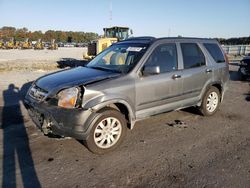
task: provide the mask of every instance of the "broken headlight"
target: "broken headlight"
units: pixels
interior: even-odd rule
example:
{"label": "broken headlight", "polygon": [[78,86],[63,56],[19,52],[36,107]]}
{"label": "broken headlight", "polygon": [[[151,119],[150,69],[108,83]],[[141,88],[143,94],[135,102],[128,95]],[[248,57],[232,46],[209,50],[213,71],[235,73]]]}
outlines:
{"label": "broken headlight", "polygon": [[79,90],[78,89],[78,88],[73,87],[75,88],[71,88],[63,90],[62,91],[58,93],[58,106],[65,108],[75,108],[78,97]]}

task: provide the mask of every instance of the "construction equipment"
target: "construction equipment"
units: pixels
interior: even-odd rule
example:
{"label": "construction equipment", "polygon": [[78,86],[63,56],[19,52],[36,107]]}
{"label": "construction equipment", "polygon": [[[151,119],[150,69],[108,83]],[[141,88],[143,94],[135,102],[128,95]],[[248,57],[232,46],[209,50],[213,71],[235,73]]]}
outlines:
{"label": "construction equipment", "polygon": [[28,39],[30,38],[26,38],[25,40],[21,45],[21,49],[32,49],[32,42]]}
{"label": "construction equipment", "polygon": [[10,38],[9,41],[6,42],[4,46],[4,49],[13,49],[14,47],[14,38]]}
{"label": "construction equipment", "polygon": [[55,43],[55,39],[52,39],[51,42],[48,47],[49,50],[57,50],[58,49],[58,45]]}
{"label": "construction equipment", "polygon": [[34,46],[35,51],[36,50],[40,50],[44,49],[44,45],[41,39],[38,39]]}
{"label": "construction equipment", "polygon": [[4,43],[1,39],[0,41],[0,49],[3,49],[4,47]]}
{"label": "construction equipment", "polygon": [[[127,39],[129,36],[129,30],[131,30],[127,27],[123,27],[115,26],[114,27],[106,28],[103,29],[104,33],[104,37],[99,39],[95,40],[88,44],[87,49],[87,53],[86,51],[83,55],[83,59],[91,59],[108,47],[114,43],[115,43],[119,41]],[[132,32],[131,33],[132,35]]]}
{"label": "construction equipment", "polygon": [[20,49],[21,47],[21,42],[19,41],[14,41],[14,49]]}

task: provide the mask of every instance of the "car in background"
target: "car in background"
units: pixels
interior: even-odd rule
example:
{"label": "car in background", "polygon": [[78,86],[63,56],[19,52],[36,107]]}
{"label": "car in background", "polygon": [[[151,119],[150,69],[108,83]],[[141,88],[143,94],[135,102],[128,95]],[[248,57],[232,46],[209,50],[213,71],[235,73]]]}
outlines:
{"label": "car in background", "polygon": [[84,43],[76,43],[75,47],[87,47],[88,44]]}
{"label": "car in background", "polygon": [[59,42],[58,45],[58,47],[64,47],[64,43],[63,42]]}
{"label": "car in background", "polygon": [[243,81],[247,79],[248,78],[250,78],[250,52],[248,55],[243,58],[240,62],[239,72],[241,80],[243,80]]}
{"label": "car in background", "polygon": [[65,46],[63,47],[75,47],[75,43],[67,43],[63,45]]}

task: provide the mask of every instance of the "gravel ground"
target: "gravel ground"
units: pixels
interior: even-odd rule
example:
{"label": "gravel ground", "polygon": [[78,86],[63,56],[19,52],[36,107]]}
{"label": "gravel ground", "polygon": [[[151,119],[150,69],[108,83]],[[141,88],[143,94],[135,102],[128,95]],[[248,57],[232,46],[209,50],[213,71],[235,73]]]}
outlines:
{"label": "gravel ground", "polygon": [[[0,74],[0,85],[0,91],[5,97],[0,96],[0,121],[8,122],[8,126],[0,130],[0,161],[0,183],[5,187],[115,187],[246,187],[250,187],[250,102],[250,91],[249,82],[242,82],[238,80],[237,67],[235,63],[230,69],[231,78],[229,89],[218,113],[211,117],[203,117],[197,114],[196,110],[192,108],[174,112],[166,113],[138,122],[133,130],[128,132],[126,139],[116,151],[100,156],[92,154],[79,142],[73,139],[60,139],[44,137],[41,132],[37,130],[22,106],[21,100],[23,95],[27,90],[28,82],[46,73],[39,71],[34,72],[22,71],[13,71]],[[6,90],[11,82],[20,89],[16,93],[8,94]],[[177,126],[172,122],[180,120],[186,124]]]}
{"label": "gravel ground", "polygon": [[24,71],[25,70],[31,71],[36,70],[55,70],[59,68],[65,67],[65,65],[71,65],[71,67],[75,65],[80,65],[78,64],[86,63],[82,60],[83,58],[83,52],[86,51],[86,48],[60,48],[57,50],[46,50],[48,49],[40,50],[32,50],[34,49],[26,50],[20,50],[16,49],[8,50],[0,50],[0,72],[13,71],[20,70]]}
{"label": "gravel ground", "polygon": [[4,61],[21,60],[34,60],[51,61],[55,61],[61,58],[70,58],[81,59],[83,54],[83,51],[87,48],[70,48],[62,47],[64,48],[60,48],[57,50],[46,50],[48,49],[40,50],[29,49],[27,50],[20,50],[16,49],[8,50],[0,50],[0,62]]}

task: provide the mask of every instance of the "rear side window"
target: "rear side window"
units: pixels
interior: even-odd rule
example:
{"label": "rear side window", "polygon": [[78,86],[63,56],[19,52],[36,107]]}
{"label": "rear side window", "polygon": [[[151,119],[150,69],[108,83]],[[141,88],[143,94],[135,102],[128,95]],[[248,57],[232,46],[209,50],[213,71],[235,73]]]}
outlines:
{"label": "rear side window", "polygon": [[205,65],[205,57],[198,45],[195,43],[181,43],[181,47],[183,56],[184,69],[199,67]]}
{"label": "rear side window", "polygon": [[223,54],[221,50],[217,44],[208,43],[204,43],[204,45],[207,50],[213,58],[216,61],[214,62],[220,63],[224,63],[225,61],[224,55]]}

